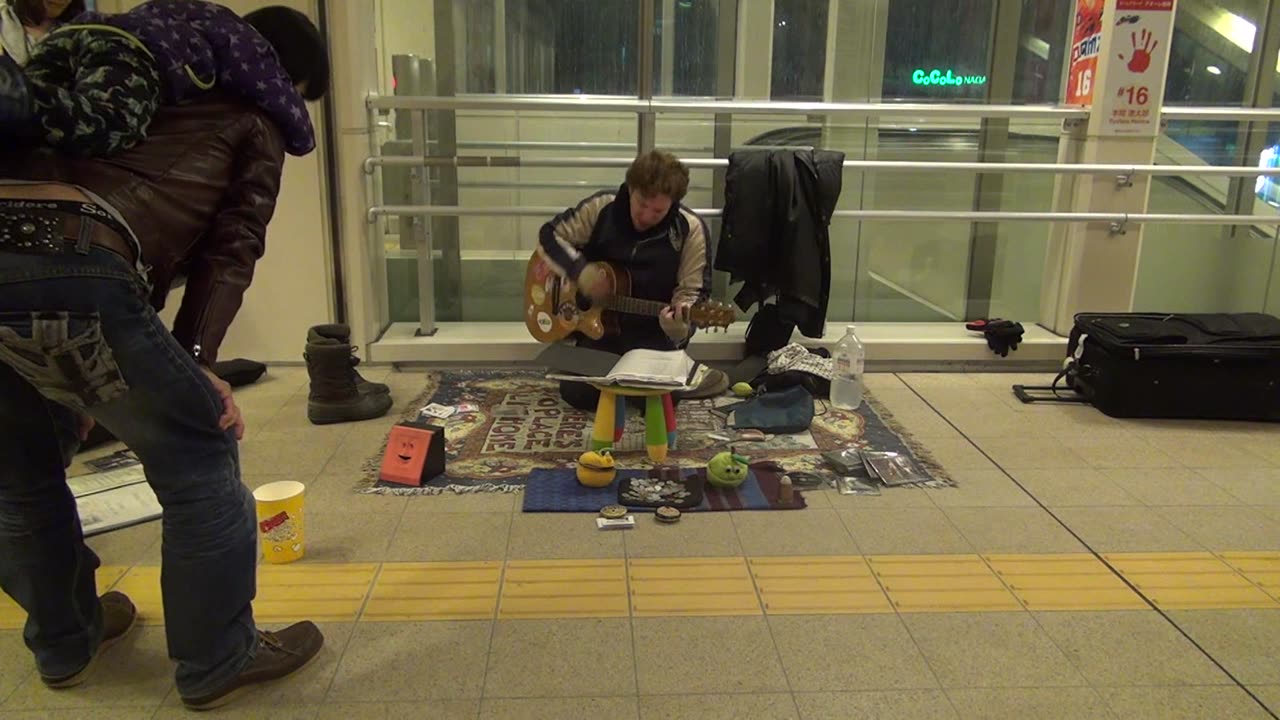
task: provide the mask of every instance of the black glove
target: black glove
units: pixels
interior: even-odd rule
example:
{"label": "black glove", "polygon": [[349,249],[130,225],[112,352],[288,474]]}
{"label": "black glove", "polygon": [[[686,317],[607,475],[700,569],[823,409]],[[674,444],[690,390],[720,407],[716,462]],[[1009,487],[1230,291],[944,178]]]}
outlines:
{"label": "black glove", "polygon": [[1010,351],[1016,351],[1024,333],[1023,326],[1015,321],[996,319],[974,321],[966,324],[966,328],[972,331],[981,332],[986,339],[989,347],[994,353],[1002,357],[1007,357]]}

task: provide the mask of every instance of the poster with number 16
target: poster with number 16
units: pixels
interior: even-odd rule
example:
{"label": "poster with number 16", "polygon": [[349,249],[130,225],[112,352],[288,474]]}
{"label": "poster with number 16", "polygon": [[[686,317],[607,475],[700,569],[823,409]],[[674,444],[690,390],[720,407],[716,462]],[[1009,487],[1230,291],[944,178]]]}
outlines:
{"label": "poster with number 16", "polygon": [[1077,0],[1073,39],[1065,101],[1067,105],[1090,106],[1093,100],[1093,90],[1098,62],[1098,57],[1102,36],[1101,20],[1103,12],[1103,0]]}
{"label": "poster with number 16", "polygon": [[1110,49],[1114,56],[1109,59],[1104,95],[1099,98],[1098,109],[1102,116],[1101,134],[1113,136],[1150,136],[1159,133],[1160,105],[1168,63],[1168,40],[1171,36],[1174,13],[1175,0],[1116,0],[1114,36]]}

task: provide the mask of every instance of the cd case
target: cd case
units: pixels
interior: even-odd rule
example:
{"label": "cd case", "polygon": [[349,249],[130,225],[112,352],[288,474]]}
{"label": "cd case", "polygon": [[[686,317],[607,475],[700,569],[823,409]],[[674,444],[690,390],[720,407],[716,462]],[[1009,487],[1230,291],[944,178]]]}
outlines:
{"label": "cd case", "polygon": [[928,481],[929,477],[922,472],[910,458],[899,453],[886,451],[882,452],[863,450],[860,455],[869,474],[882,482],[885,486],[890,487],[920,483]]}

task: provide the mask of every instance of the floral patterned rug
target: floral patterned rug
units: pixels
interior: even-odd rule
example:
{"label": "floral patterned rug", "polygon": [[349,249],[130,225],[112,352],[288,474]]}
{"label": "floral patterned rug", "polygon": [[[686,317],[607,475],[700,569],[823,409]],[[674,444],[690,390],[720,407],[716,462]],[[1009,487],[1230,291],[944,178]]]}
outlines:
{"label": "floral patterned rug", "polygon": [[[434,372],[427,375],[427,386],[403,419],[416,419],[420,408],[432,403],[448,406],[472,405],[477,411],[456,414],[441,423],[446,429],[446,474],[419,488],[381,483],[377,477],[386,444],[366,461],[356,492],[411,495],[447,492],[513,492],[523,489],[532,470],[570,466],[589,448],[593,414],[576,410],[561,402],[556,383],[533,371],[474,370]],[[793,435],[777,435],[762,443],[739,443],[735,449],[755,460],[775,460],[791,471],[826,471],[821,452],[853,447],[910,454],[932,478],[930,485],[947,486],[954,484],[925,451],[909,438],[869,394],[859,412],[838,410],[819,400],[809,432]],[[725,430],[724,417],[716,410],[737,400],[727,398],[711,400],[685,400],[676,409],[677,442],[667,462],[687,467],[702,466],[726,444],[709,436]],[[614,451],[621,467],[643,469],[653,467],[644,450],[644,423],[638,410],[629,410],[626,431]]]}

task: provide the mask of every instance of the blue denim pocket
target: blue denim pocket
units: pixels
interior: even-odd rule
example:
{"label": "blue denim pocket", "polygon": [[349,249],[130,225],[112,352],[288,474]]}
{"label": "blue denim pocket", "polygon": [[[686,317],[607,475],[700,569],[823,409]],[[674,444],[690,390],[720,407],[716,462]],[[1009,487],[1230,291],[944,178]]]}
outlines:
{"label": "blue denim pocket", "polygon": [[8,365],[44,395],[55,402],[81,410],[103,404],[119,397],[129,390],[103,334],[100,316],[94,313],[44,312],[0,312],[0,361]]}

